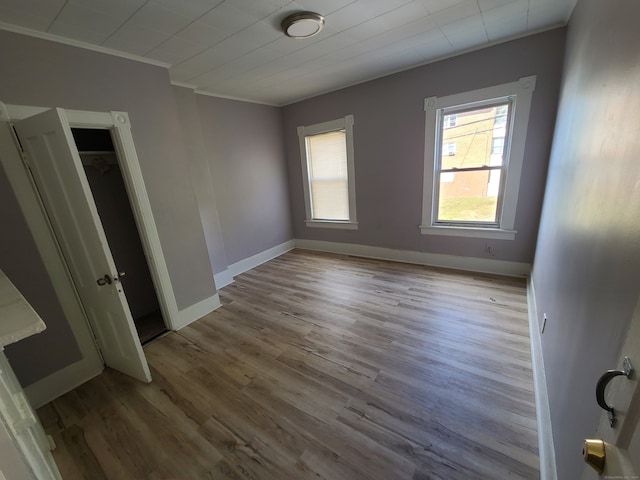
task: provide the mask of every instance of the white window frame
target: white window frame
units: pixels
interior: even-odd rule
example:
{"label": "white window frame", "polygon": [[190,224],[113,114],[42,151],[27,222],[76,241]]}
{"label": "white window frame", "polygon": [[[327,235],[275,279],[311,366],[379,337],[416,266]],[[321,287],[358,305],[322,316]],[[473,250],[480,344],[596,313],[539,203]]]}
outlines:
{"label": "white window frame", "polygon": [[[356,213],[355,174],[354,159],[353,136],[353,129],[354,119],[353,115],[348,115],[342,118],[308,126],[299,126],[297,129],[299,140],[303,181],[306,216],[305,224],[309,227],[334,228],[356,230],[358,227]],[[347,163],[348,187],[349,215],[349,220],[327,220],[313,219],[312,214],[310,188],[310,182],[306,144],[306,137],[341,130],[345,130]]]}
{"label": "white window frame", "polygon": [[[425,118],[425,148],[423,182],[422,222],[418,229],[424,234],[514,240],[517,232],[514,228],[516,211],[531,103],[536,81],[536,75],[521,78],[514,82],[443,97],[429,97],[424,100]],[[435,169],[438,144],[437,117],[441,109],[463,105],[472,107],[474,103],[485,104],[488,100],[508,97],[513,96],[512,113],[512,127],[511,140],[505,153],[506,171],[501,212],[498,212],[497,226],[436,225],[435,208],[437,200],[434,196],[437,192]]]}

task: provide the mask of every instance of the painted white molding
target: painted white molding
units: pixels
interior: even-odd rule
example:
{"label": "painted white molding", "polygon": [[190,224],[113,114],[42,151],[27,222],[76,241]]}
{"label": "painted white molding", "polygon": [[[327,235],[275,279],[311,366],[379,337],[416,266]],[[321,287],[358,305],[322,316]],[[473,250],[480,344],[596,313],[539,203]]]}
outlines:
{"label": "painted white molding", "polygon": [[180,311],[180,322],[173,330],[179,330],[217,309],[221,306],[219,295],[216,293],[214,295]]}
{"label": "painted white molding", "polygon": [[[159,236],[134,143],[129,118],[127,112],[115,112],[111,111],[110,116],[115,149],[120,160],[120,165],[127,192],[130,199],[130,203],[148,265],[149,265],[154,284],[159,293],[158,298],[168,329],[176,330],[181,322],[181,317],[178,313],[177,303]],[[70,122],[75,124],[70,114]]]}
{"label": "painted white molding", "polygon": [[34,409],[39,408],[44,405],[65,394],[102,373],[104,370],[104,364],[95,365],[84,361],[79,361],[53,373],[42,379],[24,388],[24,392]]}
{"label": "painted white molding", "polygon": [[233,283],[234,283],[234,278],[230,270],[226,269],[224,271],[214,274],[214,280],[217,290],[219,290]]}
{"label": "painted white molding", "polygon": [[93,44],[88,43],[60,36],[46,32],[37,31],[24,27],[0,22],[0,29],[49,41],[106,54],[160,67],[169,68],[171,64],[157,60],[128,53]]}
{"label": "painted white molding", "polygon": [[531,266],[527,263],[505,261],[472,257],[466,257],[442,254],[401,250],[363,245],[300,239],[295,239],[296,248],[301,249],[334,253],[377,259],[430,266],[456,269],[477,272],[522,277],[530,273]]}
{"label": "painted white molding", "polygon": [[358,230],[358,222],[344,221],[333,221],[311,220],[305,220],[306,227],[323,228],[345,229],[352,230]]}
{"label": "painted white molding", "polygon": [[537,422],[540,469],[540,478],[547,480],[557,480],[557,472],[549,402],[540,335],[540,328],[537,313],[535,290],[532,276],[530,276],[527,285],[527,297],[532,363]]}
{"label": "painted white molding", "polygon": [[214,274],[215,287],[219,290],[234,282],[234,277],[254,268],[297,247],[294,239],[288,241],[230,265],[224,271]]}
{"label": "painted white molding", "polygon": [[229,266],[228,269],[234,277],[254,268],[293,249],[297,247],[297,241],[293,240],[289,240],[257,254],[237,262]]}
{"label": "painted white molding", "polygon": [[456,236],[472,238],[498,239],[509,240],[514,240],[517,233],[515,230],[511,230],[484,228],[472,228],[448,226],[419,225],[419,227],[422,234],[437,235]]}

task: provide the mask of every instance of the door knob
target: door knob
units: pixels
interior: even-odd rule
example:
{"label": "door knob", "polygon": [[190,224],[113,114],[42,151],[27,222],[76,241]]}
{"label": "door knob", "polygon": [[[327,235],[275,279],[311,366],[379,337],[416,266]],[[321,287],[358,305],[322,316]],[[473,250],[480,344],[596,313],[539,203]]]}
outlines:
{"label": "door knob", "polygon": [[120,282],[120,280],[127,274],[124,272],[118,272],[117,275],[114,275],[113,280],[115,282]]}
{"label": "door knob", "polygon": [[108,274],[105,274],[104,277],[97,279],[97,283],[99,286],[103,286],[107,284],[112,284],[113,282],[111,278]]}
{"label": "door knob", "polygon": [[603,473],[606,461],[605,444],[603,440],[599,439],[585,439],[583,449],[583,457],[586,463],[596,471],[600,475]]}

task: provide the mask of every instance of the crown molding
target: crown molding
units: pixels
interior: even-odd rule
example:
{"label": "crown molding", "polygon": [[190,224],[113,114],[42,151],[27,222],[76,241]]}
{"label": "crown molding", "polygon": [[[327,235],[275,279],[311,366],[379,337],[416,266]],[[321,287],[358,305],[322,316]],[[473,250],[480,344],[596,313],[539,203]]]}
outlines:
{"label": "crown molding", "polygon": [[7,31],[37,38],[71,46],[119,57],[168,69],[172,66],[167,63],[136,55],[84,42],[63,37],[45,32],[38,31],[27,28],[0,22],[0,30]]}

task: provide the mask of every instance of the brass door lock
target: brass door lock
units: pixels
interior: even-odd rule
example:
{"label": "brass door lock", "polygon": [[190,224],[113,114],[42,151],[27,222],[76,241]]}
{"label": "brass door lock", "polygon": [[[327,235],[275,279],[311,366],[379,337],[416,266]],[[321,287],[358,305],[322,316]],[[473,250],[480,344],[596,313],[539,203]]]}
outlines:
{"label": "brass door lock", "polygon": [[585,439],[583,449],[583,457],[586,463],[594,469],[600,476],[604,470],[606,458],[604,441],[600,439]]}

